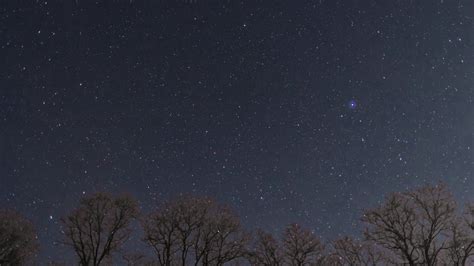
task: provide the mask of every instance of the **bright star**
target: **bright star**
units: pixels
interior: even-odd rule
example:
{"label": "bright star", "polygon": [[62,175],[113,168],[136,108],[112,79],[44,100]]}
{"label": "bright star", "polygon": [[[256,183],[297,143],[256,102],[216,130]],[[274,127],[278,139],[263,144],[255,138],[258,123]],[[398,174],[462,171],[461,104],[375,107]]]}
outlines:
{"label": "bright star", "polygon": [[357,106],[357,102],[354,100],[350,100],[348,104],[349,108],[351,109],[355,109]]}

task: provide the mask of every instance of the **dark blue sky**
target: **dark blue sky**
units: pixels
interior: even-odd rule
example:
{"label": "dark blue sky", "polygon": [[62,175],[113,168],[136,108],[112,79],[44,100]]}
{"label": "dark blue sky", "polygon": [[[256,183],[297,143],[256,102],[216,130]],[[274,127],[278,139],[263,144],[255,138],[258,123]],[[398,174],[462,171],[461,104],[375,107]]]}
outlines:
{"label": "dark blue sky", "polygon": [[36,224],[42,247],[39,260],[63,259],[66,249],[52,246],[60,237],[58,220],[84,195],[96,191],[129,192],[139,199],[145,212],[163,200],[184,193],[206,194],[230,205],[236,209],[249,229],[260,227],[277,230],[289,222],[297,222],[313,229],[326,240],[342,234],[357,234],[360,230],[358,223],[362,208],[373,206],[389,192],[408,188],[427,182],[446,182],[460,200],[473,199],[474,63],[474,2],[469,0],[419,1],[204,1],[71,1],[3,2],[0,7],[0,200],[4,206],[18,209]]}

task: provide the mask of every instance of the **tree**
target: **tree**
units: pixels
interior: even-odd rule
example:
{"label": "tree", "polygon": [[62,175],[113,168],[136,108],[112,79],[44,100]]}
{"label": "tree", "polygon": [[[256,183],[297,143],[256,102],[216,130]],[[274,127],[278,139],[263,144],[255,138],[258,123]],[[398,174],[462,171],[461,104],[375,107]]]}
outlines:
{"label": "tree", "polygon": [[166,202],[161,208],[147,216],[142,222],[145,233],[145,237],[144,241],[153,248],[160,264],[161,265],[171,265],[174,260],[177,260],[177,254],[180,253],[180,263],[185,266],[188,255],[190,249],[193,245],[193,241],[198,227],[202,227],[209,208],[211,201],[204,198],[200,198],[182,197],[175,201]]}
{"label": "tree", "polygon": [[287,265],[301,266],[310,264],[315,265],[321,264],[324,258],[323,254],[324,248],[323,244],[320,241],[311,231],[302,228],[296,224],[291,224],[284,230],[283,241],[283,248],[284,260]]}
{"label": "tree", "polygon": [[62,219],[63,231],[65,238],[65,244],[72,246],[79,259],[80,265],[99,265],[107,259],[110,259],[111,255],[118,250],[129,237],[131,231],[129,227],[132,220],[137,217],[139,212],[136,201],[127,196],[121,196],[115,198],[108,194],[102,193],[98,193],[91,196],[84,198],[80,201],[80,206],[69,215]]}
{"label": "tree", "polygon": [[441,251],[447,248],[447,241],[443,234],[447,233],[455,216],[455,204],[453,198],[444,185],[437,185],[435,186],[426,186],[415,190],[402,193],[395,193],[389,196],[385,202],[379,207],[365,212],[362,220],[366,223],[367,227],[365,233],[366,239],[386,248],[392,251],[398,258],[400,263],[405,263],[411,265],[417,265],[421,264],[430,266],[435,265],[440,261],[440,255]]}
{"label": "tree", "polygon": [[245,255],[245,249],[248,239],[241,226],[238,217],[234,215],[230,209],[217,203],[211,199],[198,197],[181,197],[173,201],[165,202],[161,208],[147,216],[142,223],[145,234],[144,241],[155,250],[160,265],[172,265],[176,264],[187,265],[191,263],[195,265],[221,265]]}
{"label": "tree", "polygon": [[30,221],[25,218],[15,211],[2,209],[4,210],[0,210],[0,265],[20,265],[24,263],[34,255],[38,250],[37,236],[34,228]]}
{"label": "tree", "polygon": [[197,234],[194,240],[195,245],[193,249],[196,256],[195,264],[200,262],[204,265],[223,265],[226,263],[245,256],[247,252],[247,245],[250,238],[243,230],[240,224],[238,217],[232,213],[232,211],[225,206],[215,205],[210,210],[209,215],[205,216],[205,221],[202,227],[198,228]]}
{"label": "tree", "polygon": [[474,205],[470,204],[467,206],[467,210],[462,217],[458,217],[452,221],[449,231],[448,237],[449,237],[446,259],[449,264],[458,266],[459,265],[466,265],[469,261],[472,265],[472,261],[469,260],[474,254]]}
{"label": "tree", "polygon": [[249,255],[249,259],[252,265],[274,266],[278,266],[282,265],[283,257],[282,251],[280,245],[276,239],[272,235],[261,230],[257,230],[256,236],[257,234],[255,246],[252,251]]}
{"label": "tree", "polygon": [[344,265],[353,266],[357,265],[366,266],[381,265],[386,259],[382,251],[375,245],[366,241],[361,241],[355,240],[349,237],[344,237],[334,241],[333,244],[334,251],[334,255],[339,261],[338,265]]}
{"label": "tree", "polygon": [[148,259],[148,257],[144,254],[140,252],[130,252],[122,255],[122,259],[125,261],[126,265],[131,266],[139,266],[137,265],[144,266],[152,266],[159,265]]}
{"label": "tree", "polygon": [[332,258],[324,255],[324,246],[316,235],[313,234],[310,230],[302,228],[296,224],[290,224],[285,229],[280,240],[274,238],[272,235],[261,230],[258,230],[256,234],[257,236],[254,244],[247,256],[252,265],[265,265],[269,266],[290,265],[294,266],[311,265],[332,265]]}
{"label": "tree", "polygon": [[449,229],[449,238],[447,248],[447,252],[445,260],[446,264],[458,266],[465,265],[471,255],[472,257],[474,246],[474,241],[470,234],[470,230],[464,220],[460,219],[453,221]]}

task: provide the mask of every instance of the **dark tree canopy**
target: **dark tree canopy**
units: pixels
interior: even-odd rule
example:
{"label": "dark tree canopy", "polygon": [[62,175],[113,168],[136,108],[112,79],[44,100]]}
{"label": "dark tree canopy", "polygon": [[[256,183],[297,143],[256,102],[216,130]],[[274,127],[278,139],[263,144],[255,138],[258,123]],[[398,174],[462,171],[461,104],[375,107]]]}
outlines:
{"label": "dark tree canopy", "polygon": [[427,186],[411,191],[400,193],[395,193],[389,196],[385,202],[377,208],[366,211],[363,217],[363,220],[367,226],[365,233],[366,238],[380,245],[393,252],[398,258],[398,263],[405,263],[411,265],[435,265],[441,261],[442,252],[448,248],[449,244],[445,234],[449,233],[449,230],[455,217],[455,202],[450,193],[444,185],[438,185],[434,186]]}
{"label": "dark tree canopy", "polygon": [[285,230],[283,236],[283,244],[284,262],[289,265],[300,266],[311,264],[313,265],[317,265],[321,264],[324,258],[323,254],[324,246],[321,242],[319,238],[314,233],[307,229],[303,228],[297,224],[290,224]]}
{"label": "dark tree canopy", "polygon": [[182,197],[173,201],[167,202],[159,209],[145,218],[143,224],[145,235],[144,241],[154,250],[160,265],[189,265],[221,265],[242,257],[246,254],[246,246],[249,238],[242,228],[238,217],[228,208],[208,198],[192,197]]}
{"label": "dark tree canopy", "polygon": [[254,246],[249,253],[249,259],[253,265],[278,266],[283,264],[283,251],[281,245],[277,239],[270,234],[265,232],[262,230],[257,230],[256,234]]}
{"label": "dark tree canopy", "polygon": [[0,265],[20,265],[24,263],[34,255],[38,250],[38,244],[36,232],[32,224],[32,223],[15,211],[2,209],[0,211]]}
{"label": "dark tree canopy", "polygon": [[355,265],[366,266],[381,265],[382,263],[387,262],[387,258],[382,250],[374,243],[366,241],[357,240],[347,236],[333,241],[333,248],[334,250],[332,256],[336,259],[333,264],[336,265],[340,265],[357,266]]}
{"label": "dark tree canopy", "polygon": [[104,260],[109,259],[111,255],[119,249],[129,237],[131,230],[129,226],[132,219],[136,218],[139,213],[137,203],[133,199],[127,196],[113,197],[111,195],[103,193],[98,193],[82,199],[78,208],[62,220],[63,226],[63,233],[65,237],[65,243],[73,248],[79,259],[80,265],[100,265]]}
{"label": "dark tree canopy", "polygon": [[256,236],[253,246],[249,251],[248,258],[252,265],[290,265],[294,266],[311,265],[319,265],[323,264],[326,257],[324,253],[325,248],[319,237],[309,230],[300,226],[297,224],[290,224],[285,229],[280,239],[275,238],[274,236],[261,230],[258,230]]}
{"label": "dark tree canopy", "polygon": [[[71,247],[76,254],[80,265],[113,265],[119,257],[128,265],[196,265],[213,266],[246,264],[268,266],[285,266],[328,265],[340,266],[421,265],[431,266],[444,265],[472,265],[474,261],[474,205],[467,204],[464,212],[457,212],[455,200],[445,185],[424,186],[417,189],[390,194],[378,207],[364,211],[363,215],[364,237],[360,239],[355,237],[343,236],[325,244],[315,232],[296,223],[287,225],[277,237],[259,228],[253,236],[245,231],[239,218],[229,207],[206,197],[192,196],[183,196],[165,202],[152,212],[140,217],[137,202],[128,196],[113,196],[102,192],[81,199],[78,208],[62,219],[62,232],[65,238],[64,243]],[[0,265],[22,265],[38,250],[35,232],[31,223],[16,212],[1,209],[0,214]],[[129,252],[124,248],[124,244],[132,234],[131,222],[136,218],[140,219],[143,230],[143,242],[152,249]],[[122,256],[113,256],[119,252]],[[152,251],[155,256],[149,257]]]}

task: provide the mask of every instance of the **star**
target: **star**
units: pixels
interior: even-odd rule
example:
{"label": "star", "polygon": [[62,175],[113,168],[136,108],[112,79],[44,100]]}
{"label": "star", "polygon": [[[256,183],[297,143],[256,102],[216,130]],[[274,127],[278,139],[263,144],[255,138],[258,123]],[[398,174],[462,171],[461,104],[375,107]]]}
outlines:
{"label": "star", "polygon": [[353,110],[357,108],[357,102],[353,99],[349,101],[348,104],[349,109]]}

